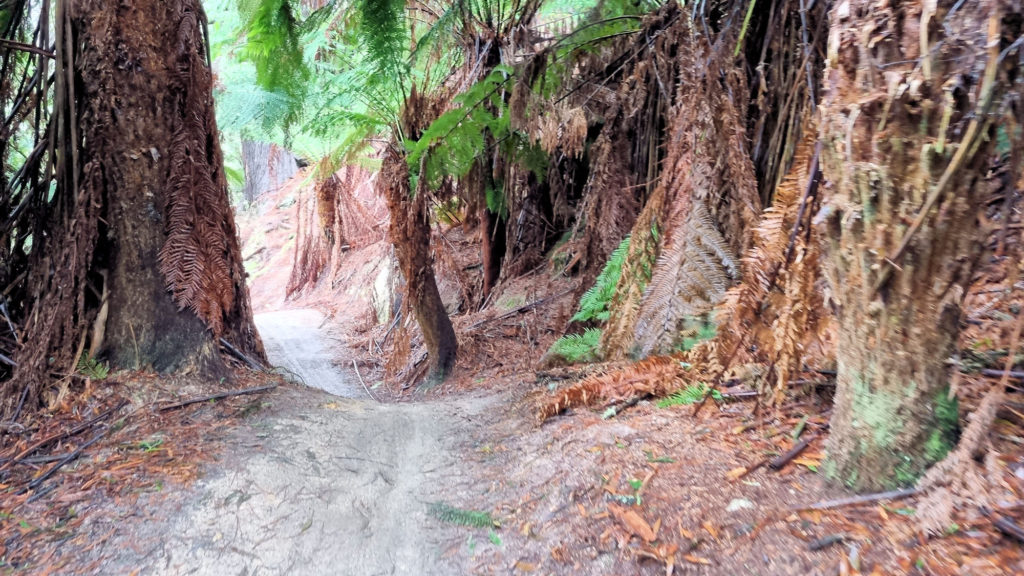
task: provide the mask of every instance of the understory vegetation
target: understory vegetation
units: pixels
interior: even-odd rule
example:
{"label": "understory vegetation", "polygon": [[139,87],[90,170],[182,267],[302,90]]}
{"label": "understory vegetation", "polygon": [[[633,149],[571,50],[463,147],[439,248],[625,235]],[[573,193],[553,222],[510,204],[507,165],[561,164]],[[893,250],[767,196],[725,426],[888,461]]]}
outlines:
{"label": "understory vegetation", "polygon": [[[452,316],[491,310],[501,288],[538,272],[572,279],[575,308],[548,354],[563,363],[608,363],[540,401],[542,420],[576,408],[656,396],[664,406],[722,401],[727,383],[756,391],[757,410],[774,410],[803,393],[800,384],[827,374],[835,388],[824,471],[831,481],[862,492],[917,486],[969,503],[991,479],[980,461],[1009,376],[994,385],[964,430],[957,395],[964,299],[986,264],[1000,265],[1006,293],[1014,291],[1021,263],[1020,204],[1024,142],[1023,18],[1018,0],[968,2],[580,0],[265,0],[182,2],[173,11],[152,0],[121,10],[100,2],[0,1],[0,420],[13,422],[51,406],[60,381],[103,379],[110,370],[148,368],[174,372],[193,365],[218,378],[220,347],[230,346],[255,359],[263,358],[244,287],[245,275],[229,201],[249,205],[250,161],[297,170],[312,192],[296,237],[288,294],[300,294],[327,280],[348,251],[386,236],[354,191],[368,185],[387,210],[387,234],[404,286],[389,351],[402,379],[433,386],[455,375],[468,328]],[[478,265],[454,268],[468,280],[458,309],[446,307],[438,286],[453,227],[470,239]],[[132,69],[160,78],[162,124],[150,132],[122,133],[120,101],[158,115]],[[120,60],[119,45],[148,46],[130,23],[145,22],[173,54],[140,62]],[[445,521],[487,527],[492,519],[441,505],[435,512]],[[952,504],[923,515],[928,531],[948,527]],[[1018,367],[1016,335],[996,366],[1008,373]],[[160,300],[160,308],[136,315],[139,301]],[[117,31],[117,40],[101,37],[103,21]]]}

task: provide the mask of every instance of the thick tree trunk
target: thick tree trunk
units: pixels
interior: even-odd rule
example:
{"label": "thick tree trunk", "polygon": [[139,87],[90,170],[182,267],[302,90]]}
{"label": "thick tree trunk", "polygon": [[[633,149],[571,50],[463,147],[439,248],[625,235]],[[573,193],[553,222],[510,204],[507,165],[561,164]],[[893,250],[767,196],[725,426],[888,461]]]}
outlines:
{"label": "thick tree trunk", "polygon": [[246,203],[251,204],[265,193],[279,188],[296,173],[298,169],[295,157],[292,153],[271,143],[255,141],[242,140],[242,159],[245,178],[243,194]]}
{"label": "thick tree trunk", "polygon": [[[860,491],[911,484],[928,466],[942,458],[957,438],[957,404],[950,396],[947,360],[957,344],[961,301],[980,253],[983,233],[977,218],[994,132],[983,105],[999,87],[991,66],[999,51],[999,26],[997,2],[966,3],[950,16],[953,0],[941,0],[934,14],[925,10],[926,1],[881,5],[873,0],[852,0],[835,5],[832,15],[822,114],[823,171],[830,183],[825,189],[825,205],[819,217],[826,257],[823,265],[832,287],[839,320],[838,379],[826,470],[830,477]],[[985,48],[990,39],[996,40],[994,49]]]}
{"label": "thick tree trunk", "polygon": [[258,359],[264,354],[253,326],[234,223],[228,201],[213,113],[212,86],[203,42],[201,6],[194,0],[163,1],[144,0],[128,3],[77,1],[72,14],[82,46],[79,69],[81,128],[86,144],[82,150],[83,186],[100,188],[105,198],[109,242],[106,247],[108,310],[103,341],[91,345],[105,351],[114,366],[126,368],[151,367],[161,371],[195,368],[208,375],[222,371],[215,336],[223,336]]}
{"label": "thick tree trunk", "polygon": [[410,190],[408,167],[405,158],[391,145],[384,156],[377,189],[386,197],[390,216],[390,227],[389,231],[401,271],[406,280],[409,303],[420,327],[430,360],[430,371],[427,381],[428,385],[440,383],[451,373],[455,363],[457,347],[456,335],[438,290],[430,250],[430,240],[431,232],[426,192],[422,184],[413,196]]}

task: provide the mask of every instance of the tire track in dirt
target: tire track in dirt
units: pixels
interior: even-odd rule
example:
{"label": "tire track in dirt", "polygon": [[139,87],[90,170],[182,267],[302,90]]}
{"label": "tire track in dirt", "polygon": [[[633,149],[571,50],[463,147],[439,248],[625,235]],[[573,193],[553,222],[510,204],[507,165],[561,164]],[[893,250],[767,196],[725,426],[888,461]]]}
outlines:
{"label": "tire track in dirt", "polygon": [[139,501],[149,519],[119,527],[117,537],[106,547],[103,573],[231,575],[306,574],[368,575],[443,575],[464,573],[445,553],[462,534],[428,516],[431,501],[459,498],[473,490],[473,482],[465,472],[465,456],[472,438],[481,428],[497,397],[464,397],[452,401],[393,404],[377,404],[349,384],[356,378],[333,365],[316,311],[291,311],[262,316],[258,321],[271,359],[300,375],[308,385],[361,396],[345,398],[287,385],[264,398],[271,405],[229,434],[221,461],[209,467],[208,475],[180,495]]}

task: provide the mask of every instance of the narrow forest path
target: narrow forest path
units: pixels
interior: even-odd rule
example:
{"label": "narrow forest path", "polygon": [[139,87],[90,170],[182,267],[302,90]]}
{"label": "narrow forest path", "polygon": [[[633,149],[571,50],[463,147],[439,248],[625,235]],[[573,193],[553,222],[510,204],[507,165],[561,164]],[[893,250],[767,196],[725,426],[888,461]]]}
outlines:
{"label": "narrow forest path", "polygon": [[349,398],[366,398],[366,394],[356,380],[357,376],[339,370],[331,347],[327,343],[327,337],[323,329],[325,317],[321,312],[311,309],[299,309],[263,313],[255,316],[255,322],[263,340],[271,364],[286,370],[299,379],[307,386],[320,389],[334,395]]}
{"label": "narrow forest path", "polygon": [[[646,402],[610,422],[589,411],[537,425],[528,374],[512,375],[488,384],[487,391],[453,394],[437,399],[385,404],[368,397],[345,361],[332,362],[329,335],[316,311],[290,311],[261,316],[258,322],[272,362],[290,369],[308,383],[352,396],[348,398],[289,383],[251,401],[256,413],[226,425],[216,460],[206,464],[197,483],[135,494],[137,501],[120,505],[112,517],[94,522],[82,542],[96,542],[86,557],[101,568],[88,574],[221,575],[453,576],[467,574],[623,575],[652,576],[667,573],[657,554],[682,555],[681,573],[801,575],[834,574],[844,548],[807,552],[807,541],[834,533],[838,528],[789,519],[794,501],[813,502],[833,497],[810,472],[777,480],[761,471],[740,483],[727,482],[728,476],[760,455],[740,452],[725,430],[735,427],[745,406],[724,406],[695,419],[691,410],[661,410]],[[430,509],[437,501],[458,510],[487,511],[496,522],[466,526],[435,518]],[[657,533],[644,539],[638,525]],[[799,538],[791,520],[808,533]]]}
{"label": "narrow forest path", "polygon": [[318,311],[302,310],[264,314],[257,319],[272,363],[292,370],[308,384],[331,391],[335,396],[299,387],[283,387],[264,399],[271,405],[228,436],[226,453],[172,510],[167,502],[154,500],[150,520],[132,529],[129,545],[105,552],[117,558],[106,566],[107,573],[182,574],[234,575],[297,574],[379,575],[388,574],[459,574],[443,557],[446,527],[428,515],[431,501],[455,497],[469,486],[460,455],[494,400],[472,396],[445,403],[429,402],[381,404],[367,397],[355,377],[332,363]]}

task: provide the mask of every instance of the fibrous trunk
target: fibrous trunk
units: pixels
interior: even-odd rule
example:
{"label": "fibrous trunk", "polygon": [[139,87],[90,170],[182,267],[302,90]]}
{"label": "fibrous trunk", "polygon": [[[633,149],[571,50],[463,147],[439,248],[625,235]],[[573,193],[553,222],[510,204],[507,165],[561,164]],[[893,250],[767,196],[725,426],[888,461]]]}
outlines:
{"label": "fibrous trunk", "polygon": [[130,3],[78,2],[74,17],[81,27],[82,130],[88,145],[83,151],[84,185],[101,188],[107,196],[110,231],[109,314],[103,346],[116,366],[135,368],[151,366],[159,370],[175,370],[193,365],[204,371],[219,366],[215,337],[225,336],[241,349],[262,357],[262,348],[253,328],[234,222],[228,199],[213,111],[212,82],[202,31],[203,12],[197,1],[185,0],[174,2],[147,1]]}
{"label": "fibrous trunk", "polygon": [[822,110],[823,170],[827,180],[825,205],[818,218],[825,251],[824,268],[832,287],[839,324],[837,391],[828,447],[830,476],[854,488],[872,490],[911,483],[928,466],[943,457],[956,438],[957,406],[950,394],[948,361],[957,342],[961,300],[980,252],[983,233],[977,217],[995,129],[986,104],[1001,90],[995,71],[1002,22],[999,2],[969,2],[952,11],[954,1],[918,2],[882,5],[872,0],[850,0],[833,9]]}
{"label": "fibrous trunk", "polygon": [[430,238],[431,234],[425,178],[420,180],[421,184],[415,194],[411,193],[406,158],[391,145],[384,156],[378,186],[380,193],[386,197],[390,216],[390,234],[402,274],[406,280],[408,300],[421,330],[430,360],[429,384],[439,383],[449,375],[454,367],[457,345],[455,333],[439,293],[430,252]]}

